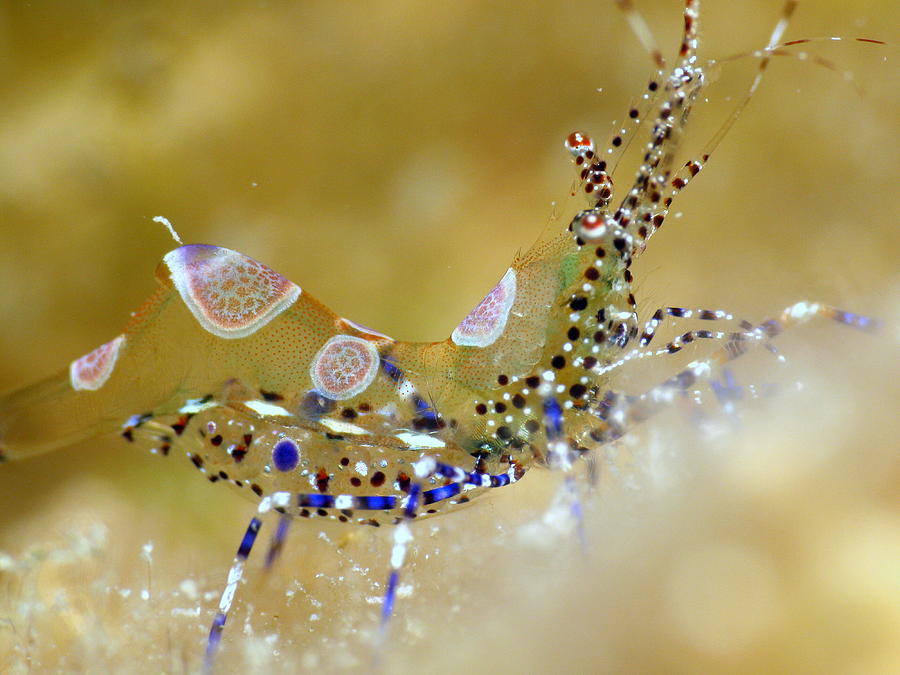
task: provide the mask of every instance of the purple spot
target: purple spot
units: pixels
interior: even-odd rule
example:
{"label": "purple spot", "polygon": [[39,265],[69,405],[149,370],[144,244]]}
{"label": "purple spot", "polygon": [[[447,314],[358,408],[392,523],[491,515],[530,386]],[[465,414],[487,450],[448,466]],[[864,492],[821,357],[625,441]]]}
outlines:
{"label": "purple spot", "polygon": [[277,470],[283,472],[289,472],[296,468],[299,462],[299,451],[297,446],[291,439],[281,439],[275,446],[272,452],[273,461]]}

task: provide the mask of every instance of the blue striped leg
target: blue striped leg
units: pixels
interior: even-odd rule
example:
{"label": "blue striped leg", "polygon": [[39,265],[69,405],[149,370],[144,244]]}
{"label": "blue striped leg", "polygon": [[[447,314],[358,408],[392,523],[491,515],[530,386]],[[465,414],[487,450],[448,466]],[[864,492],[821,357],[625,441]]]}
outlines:
{"label": "blue striped leg", "polygon": [[563,485],[561,489],[561,497],[568,503],[570,512],[575,521],[579,540],[583,552],[587,553],[587,540],[584,519],[584,514],[579,492],[579,487],[573,471],[576,454],[570,446],[568,440],[563,432],[563,413],[558,401],[552,397],[544,398],[543,404],[545,433],[547,440],[547,460],[550,468],[562,471],[565,476]]}
{"label": "blue striped leg", "polygon": [[[298,509],[310,508],[321,509],[350,509],[364,511],[388,511],[400,507],[404,508],[402,518],[395,531],[391,559],[391,571],[387,585],[382,613],[381,634],[384,639],[395,601],[400,571],[412,536],[409,524],[420,507],[456,497],[467,488],[497,488],[507,486],[519,480],[524,473],[524,468],[514,461],[507,472],[495,475],[471,471],[438,462],[432,458],[426,458],[415,464],[416,474],[422,481],[435,476],[447,479],[450,483],[424,491],[421,482],[413,483],[407,496],[403,498],[392,495],[364,496],[346,495],[274,493],[262,499],[256,516],[251,520],[236,554],[208,638],[204,672],[212,672],[222,633],[238,586],[243,576],[244,567],[257,538],[264,515],[275,508],[281,511],[291,508],[292,501]],[[280,552],[288,530],[291,517],[290,513],[282,513],[266,557],[266,565],[270,567]]]}
{"label": "blue striped leg", "polygon": [[[420,489],[420,507],[453,498],[468,489],[479,488],[496,488],[508,486],[520,479],[526,469],[514,460],[506,472],[499,474],[492,474],[470,471],[459,467],[438,462],[433,458],[427,457],[420,460],[413,465],[416,476],[421,482],[433,477],[445,478],[449,483],[428,490]],[[367,496],[315,494],[295,494],[294,498],[298,509],[347,509],[355,511],[388,511],[399,508],[405,509],[408,505],[409,496],[383,495]]]}
{"label": "blue striped leg", "polygon": [[409,524],[416,516],[420,504],[422,492],[421,483],[413,482],[407,496],[402,519],[395,527],[390,562],[391,569],[386,586],[380,626],[380,641],[382,645],[387,634],[387,630],[393,611],[400,571],[405,560],[409,544],[412,540],[412,532]]}
{"label": "blue striped leg", "polygon": [[412,540],[412,532],[409,524],[411,520],[415,518],[421,499],[422,490],[420,482],[413,482],[410,487],[403,510],[402,518],[395,528],[393,538],[390,561],[390,570],[384,595],[380,625],[371,670],[376,671],[380,668],[383,649],[387,638],[389,625],[393,612],[400,572],[405,560],[409,544]]}
{"label": "blue striped leg", "polygon": [[265,569],[270,570],[282,551],[291,521],[291,517],[285,513],[281,513],[276,531],[273,535],[266,554],[265,563]]}
{"label": "blue striped leg", "polygon": [[[507,486],[519,480],[524,472],[517,463],[511,462],[510,469],[505,473],[495,475],[466,470],[458,467],[438,462],[433,457],[426,457],[414,464],[415,474],[418,480],[412,483],[403,508],[403,515],[394,532],[390,563],[391,569],[388,579],[383,604],[376,661],[377,665],[382,646],[386,640],[389,623],[393,613],[400,572],[406,557],[412,534],[410,523],[416,516],[418,509],[424,505],[428,505],[451,498],[460,494],[467,485],[473,488],[498,488]],[[444,485],[424,491],[421,483],[433,477],[441,477],[451,482]],[[394,498],[363,498],[357,498],[356,503],[362,505],[367,499],[396,499]]]}
{"label": "blue striped leg", "polygon": [[204,673],[212,673],[223,630],[238,586],[243,576],[244,567],[253,547],[262,523],[262,516],[275,506],[285,507],[290,499],[290,493],[275,493],[261,500],[256,516],[252,518],[240,544],[229,572],[225,588],[221,597],[218,610],[212,624],[208,639],[204,663]]}
{"label": "blue striped leg", "polygon": [[479,488],[500,488],[514,483],[521,479],[527,469],[515,461],[511,461],[509,469],[505,473],[497,474],[491,474],[474,471],[468,471],[460,467],[439,462],[432,457],[424,457],[413,465],[416,476],[422,481],[435,477],[445,478],[450,483],[422,492],[422,504],[427,505],[457,496],[466,489]]}

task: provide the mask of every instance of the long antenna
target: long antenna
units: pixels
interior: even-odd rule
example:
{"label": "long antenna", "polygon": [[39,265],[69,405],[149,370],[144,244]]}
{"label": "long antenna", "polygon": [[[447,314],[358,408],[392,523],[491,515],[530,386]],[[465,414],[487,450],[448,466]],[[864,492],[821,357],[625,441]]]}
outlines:
{"label": "long antenna", "polygon": [[637,10],[631,0],[613,0],[624,16],[634,34],[645,49],[650,55],[658,69],[663,70],[666,68],[666,62],[653,34],[644,18]]}

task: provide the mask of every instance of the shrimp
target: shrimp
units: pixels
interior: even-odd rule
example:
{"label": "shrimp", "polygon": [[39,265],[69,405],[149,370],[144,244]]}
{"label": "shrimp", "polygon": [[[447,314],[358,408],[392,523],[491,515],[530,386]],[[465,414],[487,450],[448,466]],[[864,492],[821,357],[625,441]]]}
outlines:
{"label": "shrimp", "polygon": [[[277,510],[282,520],[266,560],[274,562],[292,518],[319,518],[395,528],[380,629],[386,632],[415,521],[465,505],[475,498],[520,481],[532,467],[545,466],[563,472],[577,517],[575,466],[598,447],[611,443],[670,405],[677,395],[715,381],[727,364],[796,325],[821,317],[867,331],[877,327],[872,319],[816,302],[796,302],[768,321],[720,330],[735,317],[727,311],[656,306],[639,318],[632,267],[669,218],[677,198],[707,165],[715,148],[757,88],[763,71],[777,52],[794,4],[789,2],[758,62],[758,73],[747,94],[706,148],[684,164],[675,164],[690,117],[709,81],[697,54],[699,2],[687,0],[677,58],[670,68],[659,50],[650,49],[659,68],[608,144],[600,147],[587,132],[574,132],[565,139],[577,170],[573,196],[584,203],[576,215],[514,260],[482,301],[440,342],[404,342],[337,314],[296,283],[261,262],[228,248],[203,244],[183,245],[165,255],[156,272],[158,287],[117,337],[74,360],[58,375],[0,398],[0,454],[13,461],[113,432],[162,456],[185,456],[208,481],[228,485],[260,505],[241,541],[208,639],[206,666],[211,670],[242,573],[266,515]],[[632,361],[677,353],[695,341],[719,343],[709,358],[699,359],[647,391],[629,395],[615,389],[613,376]],[[697,327],[661,345],[655,341],[659,328],[676,319],[713,323],[715,328]],[[641,160],[633,176],[616,169],[632,137],[639,139]],[[622,3],[627,18],[641,27],[629,3]]]}

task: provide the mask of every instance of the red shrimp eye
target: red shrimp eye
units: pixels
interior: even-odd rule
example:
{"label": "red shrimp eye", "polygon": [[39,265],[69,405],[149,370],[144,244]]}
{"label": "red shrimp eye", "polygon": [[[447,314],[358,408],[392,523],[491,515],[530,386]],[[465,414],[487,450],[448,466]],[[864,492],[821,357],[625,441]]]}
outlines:
{"label": "red shrimp eye", "polygon": [[606,220],[602,215],[594,211],[585,211],[576,216],[574,223],[574,230],[577,236],[586,239],[591,239],[602,235],[605,231]]}
{"label": "red shrimp eye", "polygon": [[577,131],[569,134],[565,140],[565,147],[575,158],[584,157],[592,157],[594,152],[595,147],[593,139],[588,135]]}

